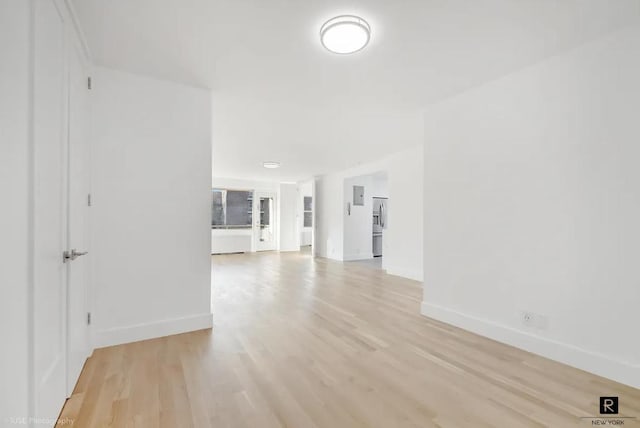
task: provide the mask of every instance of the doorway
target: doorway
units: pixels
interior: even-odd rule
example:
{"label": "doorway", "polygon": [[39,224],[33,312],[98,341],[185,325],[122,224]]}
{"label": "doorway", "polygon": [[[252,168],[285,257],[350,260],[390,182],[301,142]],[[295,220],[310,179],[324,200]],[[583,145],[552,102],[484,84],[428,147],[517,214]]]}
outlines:
{"label": "doorway", "polygon": [[43,1],[34,3],[33,129],[33,268],[33,310],[32,331],[33,415],[42,418],[55,418],[72,391],[89,352],[87,296],[88,292],[88,262],[86,257],[88,244],[89,146],[88,142],[89,104],[87,81],[88,75],[87,60],[78,41],[65,30],[65,16],[55,1]]}
{"label": "doorway", "polygon": [[315,184],[314,179],[300,183],[298,186],[298,194],[299,198],[298,207],[298,221],[299,243],[300,251],[311,254],[313,254],[315,232],[315,211],[316,201],[314,196]]}
{"label": "doorway", "polygon": [[371,262],[382,266],[385,246],[385,236],[388,226],[387,216],[388,212],[388,180],[386,171],[378,171],[366,175],[344,178],[344,199],[345,207],[343,221],[343,257],[344,261],[367,260],[374,260]]}
{"label": "doorway", "polygon": [[274,193],[260,192],[256,192],[254,199],[254,211],[257,215],[255,216],[254,239],[255,247],[256,251],[271,251],[277,249],[277,230],[276,211],[277,195]]}
{"label": "doorway", "polygon": [[68,244],[72,257],[67,264],[68,273],[67,282],[68,297],[67,320],[67,395],[70,396],[86,360],[91,354],[89,335],[90,314],[88,297],[89,291],[89,221],[90,199],[90,153],[87,124],[90,123],[90,103],[87,85],[88,66],[81,51],[81,47],[77,44],[70,50],[69,61],[69,107],[68,168],[68,214],[67,222]]}

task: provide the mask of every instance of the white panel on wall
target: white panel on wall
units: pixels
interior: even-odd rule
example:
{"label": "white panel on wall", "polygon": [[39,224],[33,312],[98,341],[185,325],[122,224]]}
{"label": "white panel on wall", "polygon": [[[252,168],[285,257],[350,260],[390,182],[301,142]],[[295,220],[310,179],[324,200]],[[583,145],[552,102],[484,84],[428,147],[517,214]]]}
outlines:
{"label": "white panel on wall", "polygon": [[388,163],[388,185],[389,205],[387,222],[388,226],[385,232],[383,243],[383,266],[388,273],[409,278],[420,281],[423,279],[423,217],[424,213],[423,192],[423,172],[424,168],[423,149],[421,145],[391,156]]}
{"label": "white panel on wall", "polygon": [[298,224],[298,192],[296,184],[280,184],[278,217],[279,221],[278,229],[279,233],[279,251],[299,251]]}
{"label": "white panel on wall", "polygon": [[[630,337],[630,327],[637,325],[637,305],[640,300],[637,265],[640,258],[640,172],[640,135],[637,116],[640,106],[640,26],[636,25],[433,106],[426,114],[425,151],[425,280],[423,313],[497,339],[640,388],[640,342]],[[532,312],[540,322],[531,327],[523,321],[523,312]]]}
{"label": "white panel on wall", "polygon": [[97,345],[107,345],[211,326],[210,299],[211,197],[211,95],[209,91],[97,67],[93,80],[94,124],[93,171],[92,243],[94,251],[93,277],[95,282],[94,321]]}
{"label": "white panel on wall", "polygon": [[3,0],[0,4],[0,50],[2,57],[0,64],[0,193],[3,199],[0,215],[0,301],[6,303],[0,311],[0,342],[3,350],[0,354],[0,377],[3,385],[0,389],[0,424],[4,424],[11,417],[26,417],[28,413],[29,345],[29,275],[30,266],[28,260],[30,235],[29,228],[30,196],[30,159],[32,151],[29,142],[29,87],[30,65],[29,55],[31,3],[23,0]]}
{"label": "white panel on wall", "polygon": [[227,230],[223,229],[212,229],[211,233],[212,237],[211,252],[213,254],[222,254],[237,253],[252,252],[252,246],[253,232],[251,228],[248,229],[231,229]]}

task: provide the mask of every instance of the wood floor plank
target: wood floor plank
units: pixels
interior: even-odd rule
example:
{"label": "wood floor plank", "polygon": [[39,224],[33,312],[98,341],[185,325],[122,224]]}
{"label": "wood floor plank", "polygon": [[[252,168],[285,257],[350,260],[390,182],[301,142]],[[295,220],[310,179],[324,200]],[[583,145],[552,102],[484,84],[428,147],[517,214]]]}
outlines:
{"label": "wood floor plank", "polygon": [[[421,316],[419,310],[423,290],[418,282],[388,275],[371,264],[338,262],[311,257],[308,253],[270,253],[212,256],[214,329],[95,350],[86,364],[78,384],[60,417],[80,427],[224,427],[235,428],[272,427],[315,428],[358,427],[554,427],[591,426],[591,422],[580,417],[598,415],[599,396],[619,395],[621,416],[640,417],[640,391]],[[638,419],[625,419],[625,426],[640,426]]]}

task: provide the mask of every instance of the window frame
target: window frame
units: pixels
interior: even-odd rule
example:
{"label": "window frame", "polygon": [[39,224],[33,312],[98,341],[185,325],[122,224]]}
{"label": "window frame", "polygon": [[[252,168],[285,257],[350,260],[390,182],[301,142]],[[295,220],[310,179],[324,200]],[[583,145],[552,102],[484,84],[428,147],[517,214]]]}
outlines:
{"label": "window frame", "polygon": [[[303,196],[303,228],[312,228],[313,226],[313,196]],[[307,198],[311,199],[310,208],[311,209],[306,210],[306,198]],[[307,226],[306,221],[306,213],[310,214],[311,219],[310,220],[310,224],[311,225]]]}
{"label": "window frame", "polygon": [[[211,192],[212,192],[211,213],[211,230],[235,230],[252,229],[253,227],[254,204],[255,190],[251,189],[228,188],[218,187],[212,187]],[[249,210],[249,223],[242,225],[231,225],[227,224],[227,216],[228,212],[227,207],[227,192],[242,192],[249,193],[249,198],[247,199]],[[213,214],[214,204],[213,195],[215,192],[219,192],[223,194],[222,198],[223,216],[224,224],[213,225],[214,217],[214,212]]]}

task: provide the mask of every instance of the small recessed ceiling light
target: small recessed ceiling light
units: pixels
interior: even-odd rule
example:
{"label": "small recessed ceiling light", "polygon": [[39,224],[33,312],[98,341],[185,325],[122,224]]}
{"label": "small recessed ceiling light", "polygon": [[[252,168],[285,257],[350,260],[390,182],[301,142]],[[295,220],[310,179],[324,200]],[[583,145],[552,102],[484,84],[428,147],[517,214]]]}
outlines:
{"label": "small recessed ceiling light", "polygon": [[267,161],[268,162],[263,162],[263,166],[264,168],[273,169],[281,167],[279,162]]}
{"label": "small recessed ceiling light", "polygon": [[331,19],[324,24],[321,28],[320,33],[321,42],[325,48],[334,53],[341,54],[348,54],[356,52],[364,48],[368,43],[370,39],[371,29],[368,23],[363,19],[357,16],[349,15],[342,15]]}

